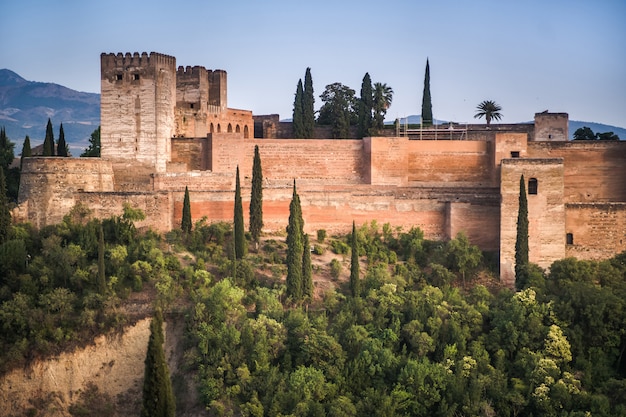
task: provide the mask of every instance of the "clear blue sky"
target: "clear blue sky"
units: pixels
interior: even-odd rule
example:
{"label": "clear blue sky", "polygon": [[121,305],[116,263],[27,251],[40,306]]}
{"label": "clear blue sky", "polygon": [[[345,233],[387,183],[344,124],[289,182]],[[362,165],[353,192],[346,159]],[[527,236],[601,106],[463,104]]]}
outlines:
{"label": "clear blue sky", "polygon": [[317,108],[322,104],[319,97],[328,83],[341,82],[359,93],[363,75],[368,71],[373,81],[390,85],[396,93],[386,119],[420,114],[425,64],[429,57],[434,118],[472,123],[476,105],[487,98],[501,104],[504,122],[532,121],[535,111],[569,112],[570,119],[626,126],[626,0],[532,0],[420,1],[320,0],[303,2],[295,0],[151,1],[115,0],[0,0],[0,68],[7,68],[32,81],[54,82],[80,91],[100,92],[100,53],[105,52],[160,52],[175,56],[179,66],[197,65],[228,71],[228,107],[252,110],[254,114],[279,113],[281,118],[290,118],[298,79],[303,78],[307,67],[311,67]]}

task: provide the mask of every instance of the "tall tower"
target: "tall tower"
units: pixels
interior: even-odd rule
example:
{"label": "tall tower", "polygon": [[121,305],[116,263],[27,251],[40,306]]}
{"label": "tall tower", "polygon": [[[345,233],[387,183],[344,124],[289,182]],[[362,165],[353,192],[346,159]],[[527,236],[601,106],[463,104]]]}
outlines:
{"label": "tall tower", "polygon": [[101,157],[136,162],[152,168],[157,172],[165,172],[170,159],[171,149],[171,141],[174,131],[174,109],[176,102],[176,61],[174,57],[153,52],[143,54],[135,53],[101,54]]}

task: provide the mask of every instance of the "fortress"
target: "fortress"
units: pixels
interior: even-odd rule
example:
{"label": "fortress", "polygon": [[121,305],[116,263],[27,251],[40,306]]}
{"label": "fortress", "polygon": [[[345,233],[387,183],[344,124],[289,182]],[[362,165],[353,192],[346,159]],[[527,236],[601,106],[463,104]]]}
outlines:
{"label": "fortress", "polygon": [[227,108],[227,72],[199,67],[177,67],[175,57],[153,53],[101,54],[101,158],[32,157],[24,159],[16,219],[30,222],[36,227],[57,223],[79,202],[89,207],[98,218],[121,214],[124,202],[144,211],[147,219],[138,225],[165,231],[180,227],[185,186],[189,188],[193,222],[205,216],[210,221],[232,221],[236,166],[240,168],[245,213],[249,202],[254,146],[258,145],[262,162],[264,181],[263,198],[264,232],[285,231],[294,178],[297,182],[307,233],[323,228],[331,232],[349,232],[353,219],[358,224],[374,220],[405,228],[420,227],[429,239],[451,239],[460,231],[483,250],[499,252],[501,280],[512,288],[514,281],[514,257],[520,176],[524,175],[528,195],[530,260],[545,268],[557,259],[572,256],[582,259],[604,259],[626,250],[626,141],[568,141],[568,115],[564,113],[535,113],[534,124],[446,126],[433,130],[405,131],[392,136],[334,140],[325,138],[323,129],[318,130],[320,139],[289,139],[290,125],[278,122],[278,116],[253,116],[251,111]]}

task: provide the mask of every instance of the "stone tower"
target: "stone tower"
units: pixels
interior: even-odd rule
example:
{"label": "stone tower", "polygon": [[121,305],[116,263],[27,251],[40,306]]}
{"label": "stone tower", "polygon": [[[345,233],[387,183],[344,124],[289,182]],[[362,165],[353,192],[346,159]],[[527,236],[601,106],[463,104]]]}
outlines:
{"label": "stone tower", "polygon": [[174,57],[153,52],[148,54],[144,52],[140,54],[136,53],[101,54],[101,157],[126,162],[135,162],[158,172],[165,172],[171,155],[171,141],[174,131],[174,110],[176,102],[176,61]]}
{"label": "stone tower", "polygon": [[569,140],[568,131],[568,121],[569,117],[567,113],[550,113],[547,111],[540,113],[536,113],[534,118],[535,124],[534,141],[538,141],[565,142]]}

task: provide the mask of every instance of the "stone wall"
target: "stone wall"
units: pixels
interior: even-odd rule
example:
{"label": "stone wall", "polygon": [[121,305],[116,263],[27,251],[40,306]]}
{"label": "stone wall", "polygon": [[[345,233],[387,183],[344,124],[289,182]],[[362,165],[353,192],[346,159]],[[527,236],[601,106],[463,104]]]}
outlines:
{"label": "stone wall", "polygon": [[596,260],[609,258],[626,250],[626,203],[572,203],[566,204],[566,233],[571,234],[572,243],[566,245],[566,256],[581,259]]}
{"label": "stone wall", "polygon": [[568,113],[550,113],[546,112],[536,113],[534,118],[535,126],[534,136],[533,140],[538,141],[552,141],[550,142],[558,141],[565,142],[569,140],[568,125]]}

